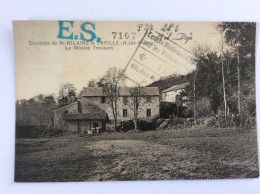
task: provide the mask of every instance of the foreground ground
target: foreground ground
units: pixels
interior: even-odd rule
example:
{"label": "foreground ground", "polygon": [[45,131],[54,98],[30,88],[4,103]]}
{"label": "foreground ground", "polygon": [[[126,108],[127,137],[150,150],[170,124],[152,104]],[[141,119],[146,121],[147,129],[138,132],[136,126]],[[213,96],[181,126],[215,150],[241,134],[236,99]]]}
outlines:
{"label": "foreground ground", "polygon": [[16,140],[15,180],[19,182],[36,181],[95,181],[118,180],[151,180],[174,179],[195,179],[218,178],[239,178],[258,177],[257,145],[256,130],[236,129],[184,129],[180,130],[171,130],[140,132],[116,133],[104,133],[89,137],[79,137],[76,135],[70,135],[54,138],[20,138]]}

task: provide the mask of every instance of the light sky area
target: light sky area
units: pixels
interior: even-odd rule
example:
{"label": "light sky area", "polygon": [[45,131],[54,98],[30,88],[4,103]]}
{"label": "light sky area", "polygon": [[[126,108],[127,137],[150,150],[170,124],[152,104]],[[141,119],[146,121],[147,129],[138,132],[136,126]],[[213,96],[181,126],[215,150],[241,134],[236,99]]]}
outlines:
{"label": "light sky area", "polygon": [[[15,54],[16,88],[16,100],[31,98],[39,94],[47,95],[51,94],[57,97],[60,84],[68,82],[73,83],[77,89],[78,94],[83,87],[87,86],[89,80],[98,78],[104,74],[109,67],[113,67],[124,68],[133,54],[138,45],[115,45],[112,50],[94,50],[90,42],[91,50],[72,50],[66,50],[70,46],[59,45],[59,41],[65,42],[70,40],[57,38],[59,31],[59,26],[58,21],[18,21],[13,24],[14,32]],[[120,44],[123,40],[128,43],[140,41],[144,33],[144,30],[137,31],[137,25],[141,23],[144,27],[146,23],[153,24],[155,28],[160,28],[166,23],[174,23],[175,26],[179,24],[179,31],[191,36],[193,39],[185,44],[185,40],[179,40],[175,42],[190,51],[199,44],[207,45],[213,49],[218,49],[221,37],[216,28],[217,22],[91,22],[95,24],[95,32],[96,36],[101,38],[101,41],[119,41]],[[63,29],[63,35],[68,36],[73,33],[79,37],[81,32],[80,25],[87,21],[76,21],[72,28],[69,23],[64,23],[64,27],[69,27],[69,32]],[[51,45],[30,45],[30,41],[34,44],[38,42],[49,42]],[[57,42],[57,45],[52,45],[53,40]],[[132,37],[132,33],[136,33],[135,38]],[[111,32],[116,32],[116,36],[114,40],[114,34]],[[95,39],[95,46],[98,46]],[[122,39],[119,39],[121,35],[122,32]],[[88,25],[87,28],[92,29]],[[128,35],[124,34],[128,31]]]}

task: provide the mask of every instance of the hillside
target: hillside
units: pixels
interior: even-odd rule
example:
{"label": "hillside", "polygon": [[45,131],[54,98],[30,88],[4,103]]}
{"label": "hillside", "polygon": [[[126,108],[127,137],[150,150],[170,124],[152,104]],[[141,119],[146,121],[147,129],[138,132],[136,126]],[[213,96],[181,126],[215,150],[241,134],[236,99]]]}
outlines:
{"label": "hillside", "polygon": [[173,86],[174,85],[182,84],[183,83],[190,82],[190,80],[191,80],[193,76],[193,72],[190,73],[186,75],[175,75],[169,76],[165,78],[163,78],[147,86],[148,87],[158,87],[160,92],[164,90]]}

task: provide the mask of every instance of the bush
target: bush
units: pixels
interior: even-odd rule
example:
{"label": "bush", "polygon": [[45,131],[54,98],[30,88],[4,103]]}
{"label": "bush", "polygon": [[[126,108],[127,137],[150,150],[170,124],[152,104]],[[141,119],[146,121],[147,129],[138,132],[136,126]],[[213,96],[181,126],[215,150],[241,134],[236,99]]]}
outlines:
{"label": "bush", "polygon": [[169,120],[164,120],[157,129],[170,129],[168,128],[174,129],[178,129],[191,127],[193,123],[193,120],[188,118],[181,118],[175,117],[177,118],[167,119]]}
{"label": "bush", "polygon": [[210,100],[207,98],[206,97],[199,99],[196,103],[195,108],[196,106],[196,116],[199,117],[206,117],[210,115],[211,115],[211,111]]}
{"label": "bush", "polygon": [[249,128],[255,128],[256,124],[255,119],[254,117],[236,116],[231,116],[226,118],[226,121],[224,116],[220,116],[218,117],[214,117],[207,123],[207,127],[223,128],[228,127],[245,128],[251,129]]}
{"label": "bush", "polygon": [[157,121],[158,121],[157,117],[156,119],[148,120],[150,121],[146,120],[140,120],[139,123],[139,129],[145,131],[157,129],[156,128],[158,124]]}
{"label": "bush", "polygon": [[42,137],[44,133],[44,131],[46,127],[47,126],[36,126],[30,125],[32,126],[16,126],[16,138],[29,138]]}
{"label": "bush", "polygon": [[35,138],[49,136],[59,136],[64,134],[64,130],[53,128],[55,127],[49,127],[44,125],[42,126],[16,126],[16,138]]}

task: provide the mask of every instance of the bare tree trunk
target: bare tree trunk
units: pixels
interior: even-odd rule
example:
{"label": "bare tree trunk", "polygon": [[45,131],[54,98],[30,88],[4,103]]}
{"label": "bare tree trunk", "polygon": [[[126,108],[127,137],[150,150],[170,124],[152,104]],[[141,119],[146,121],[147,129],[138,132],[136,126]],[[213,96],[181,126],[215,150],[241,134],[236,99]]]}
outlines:
{"label": "bare tree trunk", "polygon": [[241,95],[240,82],[240,66],[239,68],[240,63],[240,59],[238,49],[237,47],[237,57],[238,61],[237,66],[237,71],[238,85],[238,112],[240,116],[241,112],[241,102],[240,104],[241,99]]}
{"label": "bare tree trunk", "polygon": [[139,131],[138,120],[138,114],[139,108],[142,92],[142,87],[138,86],[139,87],[135,87],[132,91],[130,91],[132,98],[133,102],[134,116],[134,122],[136,132],[138,129]]}
{"label": "bare tree trunk", "polygon": [[226,96],[225,81],[224,70],[224,66],[223,57],[225,56],[222,56],[222,77],[223,89],[223,93],[224,107],[224,113],[225,119],[226,121],[227,113],[227,105]]}
{"label": "bare tree trunk", "polygon": [[137,116],[136,109],[134,115],[135,113],[134,117],[134,121],[135,129],[137,131],[138,130],[137,123]]}
{"label": "bare tree trunk", "polygon": [[194,124],[196,125],[197,124],[196,119],[196,92],[195,94],[196,88],[196,77],[198,69],[197,71],[196,69],[196,73],[194,75],[194,79],[193,83],[194,81],[193,86],[193,112]]}
{"label": "bare tree trunk", "polygon": [[138,131],[138,125],[137,127],[138,123],[137,119],[134,119],[135,131]]}
{"label": "bare tree trunk", "polygon": [[[138,129],[138,107],[139,109],[138,105],[139,101],[138,96],[134,96],[133,98],[134,104],[134,122],[136,132]],[[138,93],[137,95],[139,95]]]}
{"label": "bare tree trunk", "polygon": [[115,105],[114,110],[115,111],[114,116],[114,133],[116,131],[117,123],[117,119],[118,121],[117,116],[117,104],[115,101]]}

